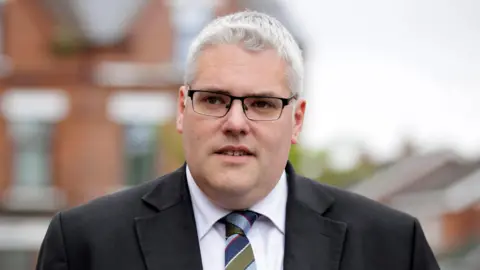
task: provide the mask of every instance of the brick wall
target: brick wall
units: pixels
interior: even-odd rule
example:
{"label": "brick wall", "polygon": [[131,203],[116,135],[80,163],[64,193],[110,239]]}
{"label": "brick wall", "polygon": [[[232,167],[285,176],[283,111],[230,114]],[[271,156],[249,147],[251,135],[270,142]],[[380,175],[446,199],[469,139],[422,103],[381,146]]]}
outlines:
{"label": "brick wall", "polygon": [[69,205],[75,205],[89,200],[97,196],[105,194],[111,186],[116,185],[115,181],[120,181],[121,177],[119,173],[121,156],[119,144],[120,129],[118,125],[108,121],[105,113],[106,101],[108,97],[108,91],[101,88],[82,86],[69,88],[71,105],[71,111],[67,118],[56,126],[54,150],[55,161],[55,181],[58,187],[65,191],[69,199]]}
{"label": "brick wall", "polygon": [[150,62],[167,62],[171,60],[173,48],[173,44],[172,42],[174,34],[172,28],[169,13],[169,8],[165,5],[166,0],[161,0],[157,1],[150,1],[147,6],[139,15],[139,20],[134,24],[129,33],[131,40],[129,44],[132,54],[131,56],[133,61]]}
{"label": "brick wall", "polygon": [[5,121],[1,116],[0,118],[0,200],[2,197],[2,195],[6,189],[11,179],[10,175],[11,169],[10,171],[11,165],[10,167],[11,161],[11,147],[10,140],[7,135],[7,129]]}
{"label": "brick wall", "polygon": [[447,247],[452,247],[460,245],[464,243],[473,235],[475,231],[478,231],[478,227],[476,227],[477,216],[477,212],[472,208],[469,208],[457,213],[450,213],[443,216],[443,221],[444,243]]}

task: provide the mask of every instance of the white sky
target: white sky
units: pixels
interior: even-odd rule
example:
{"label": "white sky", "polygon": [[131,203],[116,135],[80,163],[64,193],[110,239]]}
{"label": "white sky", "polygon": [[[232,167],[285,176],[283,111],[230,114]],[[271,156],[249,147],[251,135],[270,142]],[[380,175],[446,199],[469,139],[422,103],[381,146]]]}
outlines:
{"label": "white sky", "polygon": [[308,76],[306,84],[307,114],[302,143],[310,147],[321,147],[337,143],[342,150],[338,158],[345,163],[353,154],[348,142],[363,142],[378,158],[387,158],[396,154],[397,148],[403,137],[408,135],[416,140],[426,149],[452,147],[464,155],[469,156],[480,154],[480,15],[480,0],[399,0],[395,1],[375,0],[342,0],[338,1],[312,0],[283,0],[291,9],[297,24],[304,33],[308,46]]}

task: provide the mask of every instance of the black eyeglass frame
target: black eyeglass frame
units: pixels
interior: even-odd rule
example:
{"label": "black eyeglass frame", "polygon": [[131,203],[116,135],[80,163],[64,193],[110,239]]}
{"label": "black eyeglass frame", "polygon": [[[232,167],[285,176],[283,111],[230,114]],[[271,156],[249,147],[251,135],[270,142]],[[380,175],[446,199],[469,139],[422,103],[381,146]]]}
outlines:
{"label": "black eyeglass frame", "polygon": [[[221,118],[226,116],[230,110],[232,106],[234,100],[240,100],[242,105],[242,109],[246,117],[251,121],[275,121],[281,118],[284,108],[289,105],[291,100],[299,98],[296,93],[287,98],[272,96],[251,95],[247,96],[236,96],[226,93],[218,91],[210,90],[201,90],[187,89],[187,96],[191,99],[192,103],[192,107],[195,112],[199,114],[217,118]],[[246,110],[246,106],[244,102],[246,98],[272,98],[280,100],[282,103],[282,107],[279,116],[275,119],[262,120],[252,119],[248,117]],[[218,94],[227,96],[230,98],[230,102],[226,105],[227,109],[224,115],[218,116],[200,113],[195,110],[193,102],[193,97],[196,92]]]}

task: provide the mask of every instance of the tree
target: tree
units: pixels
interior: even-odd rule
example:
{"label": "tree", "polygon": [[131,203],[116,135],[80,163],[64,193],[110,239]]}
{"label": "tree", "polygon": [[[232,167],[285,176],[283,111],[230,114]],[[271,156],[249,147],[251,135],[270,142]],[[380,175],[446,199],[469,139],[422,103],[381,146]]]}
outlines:
{"label": "tree", "polygon": [[341,187],[345,187],[373,175],[378,166],[369,155],[365,152],[360,155],[356,164],[352,168],[341,170],[335,168],[332,163],[330,151],[323,149],[319,149],[315,150],[311,149],[306,149],[298,145],[293,145],[290,153],[289,160],[299,173],[322,183]]}

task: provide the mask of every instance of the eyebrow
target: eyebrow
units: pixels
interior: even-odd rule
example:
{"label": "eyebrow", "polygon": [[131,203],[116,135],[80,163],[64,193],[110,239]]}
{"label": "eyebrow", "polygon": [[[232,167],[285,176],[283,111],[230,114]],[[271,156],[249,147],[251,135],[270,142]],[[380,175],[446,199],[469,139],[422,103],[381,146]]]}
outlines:
{"label": "eyebrow", "polygon": [[[280,97],[279,94],[272,91],[267,91],[260,91],[252,92],[248,92],[241,96],[248,97]],[[199,87],[194,90],[210,91],[221,94],[233,95],[231,92],[222,88],[216,87]]]}

